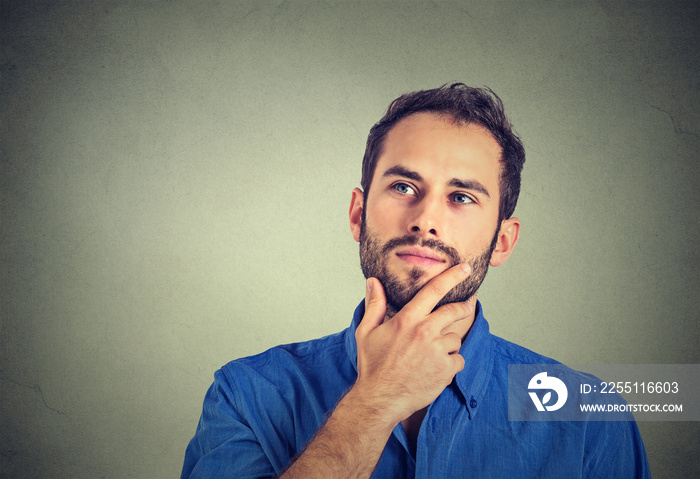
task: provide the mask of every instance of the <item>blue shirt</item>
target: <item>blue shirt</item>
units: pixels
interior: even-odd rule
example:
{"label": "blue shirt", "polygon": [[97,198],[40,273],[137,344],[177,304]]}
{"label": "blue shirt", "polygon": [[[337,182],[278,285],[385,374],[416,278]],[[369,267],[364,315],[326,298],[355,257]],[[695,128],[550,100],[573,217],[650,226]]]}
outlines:
{"label": "blue shirt", "polygon": [[[372,477],[379,478],[514,478],[647,478],[650,474],[642,440],[635,421],[556,421],[508,421],[507,384],[508,364],[548,364],[556,362],[491,334],[478,302],[475,320],[460,350],[466,366],[430,406],[420,429],[415,457],[411,454],[406,435],[401,424],[394,429]],[[361,303],[356,310],[350,327],[339,333],[311,341],[275,347],[261,354],[233,361],[215,373],[215,379],[204,400],[203,411],[195,435],[187,447],[182,478],[248,478],[277,477],[304,447],[357,377],[355,331],[365,312]]]}

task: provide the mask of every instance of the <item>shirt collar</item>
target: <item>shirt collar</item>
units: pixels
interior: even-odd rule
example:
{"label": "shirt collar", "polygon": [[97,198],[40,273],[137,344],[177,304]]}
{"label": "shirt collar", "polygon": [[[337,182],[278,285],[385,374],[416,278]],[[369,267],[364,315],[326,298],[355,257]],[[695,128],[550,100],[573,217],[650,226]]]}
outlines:
{"label": "shirt collar", "polygon": [[[489,330],[489,326],[483,315],[483,310],[481,303],[477,301],[475,311],[475,319],[460,349],[460,354],[465,358],[465,368],[455,376],[455,382],[464,399],[472,418],[485,393],[493,368],[493,342]],[[345,343],[347,354],[353,366],[357,371],[357,346],[355,336],[356,329],[364,315],[364,300],[355,309],[350,327],[346,330]]]}
{"label": "shirt collar", "polygon": [[345,345],[348,356],[355,370],[357,371],[357,347],[355,335],[357,327],[363,318],[365,309],[363,300],[355,309],[350,327],[345,330]]}

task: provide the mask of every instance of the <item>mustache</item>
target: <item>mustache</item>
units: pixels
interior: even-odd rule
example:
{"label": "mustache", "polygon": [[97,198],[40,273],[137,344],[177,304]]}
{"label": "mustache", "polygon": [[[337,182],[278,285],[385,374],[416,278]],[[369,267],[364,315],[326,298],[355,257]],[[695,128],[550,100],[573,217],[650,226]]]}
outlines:
{"label": "mustache", "polygon": [[442,241],[434,239],[421,239],[412,235],[407,235],[405,236],[391,239],[385,243],[382,249],[382,254],[387,254],[392,250],[404,246],[417,246],[430,248],[447,256],[451,262],[451,267],[462,262],[459,254],[456,249],[443,243]]}

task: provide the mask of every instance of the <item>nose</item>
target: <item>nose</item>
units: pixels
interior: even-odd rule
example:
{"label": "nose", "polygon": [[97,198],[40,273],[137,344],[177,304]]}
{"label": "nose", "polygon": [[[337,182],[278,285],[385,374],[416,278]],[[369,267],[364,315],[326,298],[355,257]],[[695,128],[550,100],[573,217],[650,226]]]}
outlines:
{"label": "nose", "polygon": [[413,215],[408,224],[408,229],[410,233],[422,237],[440,237],[442,232],[442,219],[439,199],[434,197],[427,196],[421,199],[422,200],[413,206]]}

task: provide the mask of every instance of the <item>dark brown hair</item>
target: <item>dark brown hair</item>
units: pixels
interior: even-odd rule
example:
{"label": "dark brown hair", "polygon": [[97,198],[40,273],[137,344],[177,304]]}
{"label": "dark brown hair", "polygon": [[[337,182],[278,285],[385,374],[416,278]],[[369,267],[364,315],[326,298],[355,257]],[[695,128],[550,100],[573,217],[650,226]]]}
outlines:
{"label": "dark brown hair", "polygon": [[372,179],[378,159],[382,152],[385,137],[397,122],[410,115],[420,112],[432,112],[452,117],[455,122],[461,124],[477,124],[489,130],[501,147],[501,160],[499,216],[499,222],[512,216],[519,196],[522,170],[525,160],[525,152],[522,144],[505,114],[502,101],[494,92],[487,88],[475,88],[459,83],[444,85],[435,89],[416,91],[402,95],[391,103],[382,119],[371,128],[367,141],[362,167],[361,185],[366,196],[369,192]]}

